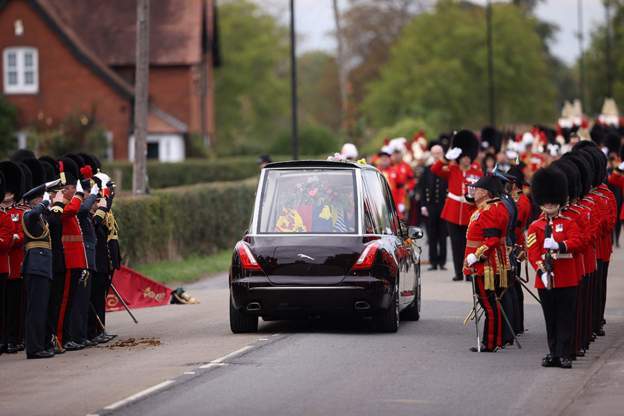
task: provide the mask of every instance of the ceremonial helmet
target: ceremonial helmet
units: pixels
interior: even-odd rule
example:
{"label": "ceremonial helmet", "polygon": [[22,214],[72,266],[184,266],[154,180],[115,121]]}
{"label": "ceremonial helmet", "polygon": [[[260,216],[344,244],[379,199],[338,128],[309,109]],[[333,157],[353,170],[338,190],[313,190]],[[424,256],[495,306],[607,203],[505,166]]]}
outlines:
{"label": "ceremonial helmet", "polygon": [[14,202],[21,200],[22,191],[24,182],[24,174],[22,170],[18,164],[12,161],[2,161],[0,164],[0,170],[3,174],[5,179],[5,185],[4,189],[5,193],[9,192],[14,194]]}
{"label": "ceremonial helmet", "polygon": [[64,157],[59,160],[59,168],[61,176],[65,177],[66,184],[71,185],[76,185],[76,184],[80,177],[79,169],[78,166],[74,160],[68,157]]}
{"label": "ceremonial helmet", "polygon": [[475,160],[478,154],[479,150],[479,141],[476,136],[472,131],[463,129],[459,131],[453,136],[451,148],[456,147],[461,149],[463,151],[459,157],[468,156],[470,157],[471,162]]}
{"label": "ceremonial helmet", "polygon": [[531,188],[531,192],[534,200],[539,207],[549,203],[562,206],[566,204],[568,197],[568,181],[565,174],[559,169],[551,166],[538,169],[532,177]]}
{"label": "ceremonial helmet", "polygon": [[580,196],[581,190],[581,181],[579,169],[576,166],[571,160],[567,159],[560,159],[551,164],[556,168],[561,170],[566,176],[568,180],[568,195],[570,200],[576,199]]}
{"label": "ceremonial helmet", "polygon": [[11,161],[17,162],[22,161],[26,159],[34,159],[36,158],[35,154],[31,151],[27,149],[19,149],[13,153],[10,158]]}
{"label": "ceremonial helmet", "polygon": [[564,154],[561,160],[568,160],[575,164],[580,174],[580,192],[579,197],[583,197],[591,190],[592,184],[593,174],[593,170],[592,165],[590,165],[586,158],[582,157],[576,152],[570,152]]}

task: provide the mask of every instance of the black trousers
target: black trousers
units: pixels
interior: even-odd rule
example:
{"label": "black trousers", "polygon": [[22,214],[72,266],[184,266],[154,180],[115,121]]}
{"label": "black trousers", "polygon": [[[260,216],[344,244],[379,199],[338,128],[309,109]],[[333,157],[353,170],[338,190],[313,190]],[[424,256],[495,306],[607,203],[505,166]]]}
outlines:
{"label": "black trousers", "polygon": [[565,287],[567,288],[541,289],[538,290],[539,295],[542,305],[546,326],[548,345],[551,356],[555,358],[569,358],[571,347],[573,341],[576,309],[576,305],[577,287]]}
{"label": "black trousers", "polygon": [[93,307],[89,306],[88,333],[90,340],[103,332],[103,329],[100,322],[104,325],[105,319],[105,302],[109,284],[108,285],[109,278],[106,273],[102,273],[94,272],[93,275],[91,289],[91,304]]}
{"label": "black trousers", "polygon": [[48,323],[48,332],[49,338],[57,335],[57,330],[59,322],[59,317],[61,305],[63,299],[63,295],[65,283],[65,271],[61,272],[57,272],[53,274],[53,278],[50,285],[50,295],[48,305],[48,311],[47,315]]}
{"label": "black trousers", "polygon": [[464,255],[466,247],[466,238],[467,226],[463,226],[447,222],[449,234],[451,242],[452,253],[455,276],[459,277],[463,277],[463,269]]}
{"label": "black trousers", "polygon": [[45,277],[34,275],[25,275],[24,278],[26,285],[26,289],[27,299],[26,303],[25,332],[26,350],[27,354],[33,354],[47,349],[49,345],[47,315],[51,280]]}
{"label": "black trousers", "polygon": [[605,319],[604,317],[606,305],[607,291],[607,281],[609,265],[609,262],[605,261],[601,263],[603,263],[602,278],[602,282],[600,298],[601,303],[600,320],[600,324],[602,328]]}
{"label": "black trousers", "polygon": [[71,282],[73,286],[73,293],[69,317],[68,327],[70,337],[67,339],[76,342],[82,342],[88,339],[88,322],[89,306],[91,294],[91,280],[90,271],[86,270],[80,270],[80,273],[72,274],[71,278]]}
{"label": "black trousers", "polygon": [[[517,299],[514,286],[511,286],[505,289],[499,290],[499,295],[501,306],[502,306],[501,319],[503,343],[511,343],[515,340],[512,331],[509,325],[511,325],[515,333],[515,329],[513,326],[516,318],[517,304]],[[503,311],[510,323],[508,325],[505,319],[502,315]]]}
{"label": "black trousers", "polygon": [[493,350],[494,348],[502,346],[502,318],[499,306],[496,300],[496,291],[492,290],[485,290],[484,285],[484,276],[476,276],[475,282],[475,286],[480,304],[484,311],[485,320],[482,335],[482,342],[486,349]]}
{"label": "black trousers", "polygon": [[602,326],[602,292],[603,280],[602,278],[604,262],[598,259],[597,264],[597,268],[593,276],[592,305],[593,305],[592,312],[592,326],[594,332],[598,331]]}
{"label": "black trousers", "polygon": [[582,335],[581,336],[581,345],[583,349],[588,350],[592,334],[592,310],[591,297],[590,284],[591,278],[589,274],[585,274],[582,279],[581,286],[582,305],[581,328]]}
{"label": "black trousers", "polygon": [[6,340],[7,334],[6,323],[7,325],[6,314],[6,290],[8,275],[5,273],[0,274],[0,354],[3,347],[7,342]]}
{"label": "black trousers", "polygon": [[447,257],[447,243],[448,229],[445,221],[439,217],[439,210],[435,211],[433,207],[429,211],[429,215],[426,220],[426,228],[428,243],[430,265],[435,266],[441,266],[445,265]]}
{"label": "black trousers", "polygon": [[23,305],[22,301],[23,289],[23,278],[7,280],[6,297],[6,319],[7,343],[16,344],[23,342],[22,332],[24,315],[23,314]]}
{"label": "black trousers", "polygon": [[70,269],[66,271],[64,287],[59,316],[59,323],[57,327],[57,336],[65,343],[72,341],[77,342],[81,341],[83,323],[81,310],[82,311],[85,297],[89,298],[84,279],[85,274],[89,274],[85,270],[81,269]]}
{"label": "black trousers", "polygon": [[514,325],[514,329],[516,334],[520,334],[524,332],[524,297],[523,288],[519,280],[520,279],[515,279],[513,283],[516,299],[515,305],[516,305]]}

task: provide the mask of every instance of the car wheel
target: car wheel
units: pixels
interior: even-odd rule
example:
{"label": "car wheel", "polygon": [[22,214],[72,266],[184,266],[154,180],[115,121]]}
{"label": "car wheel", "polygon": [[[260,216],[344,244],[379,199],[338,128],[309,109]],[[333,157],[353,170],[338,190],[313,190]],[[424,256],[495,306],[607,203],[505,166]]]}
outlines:
{"label": "car wheel", "polygon": [[393,298],[390,305],[387,309],[382,311],[376,318],[377,327],[379,331],[383,332],[392,333],[397,332],[399,325],[400,318],[399,305],[399,295],[398,284],[395,286]]}
{"label": "car wheel", "polygon": [[414,299],[410,305],[401,312],[401,319],[407,321],[418,321],[420,317],[420,287],[418,284],[415,290],[416,290],[416,295]]}
{"label": "car wheel", "polygon": [[252,315],[247,314],[242,311],[235,308],[230,300],[229,314],[231,331],[236,334],[241,333],[250,333],[257,332],[258,328],[258,316]]}

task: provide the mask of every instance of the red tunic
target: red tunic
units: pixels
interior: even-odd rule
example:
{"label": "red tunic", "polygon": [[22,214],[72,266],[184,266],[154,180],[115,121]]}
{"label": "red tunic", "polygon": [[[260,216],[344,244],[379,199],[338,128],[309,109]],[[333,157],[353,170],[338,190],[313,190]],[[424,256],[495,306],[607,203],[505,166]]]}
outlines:
{"label": "red tunic", "polygon": [[526,229],[531,212],[532,208],[530,200],[524,193],[521,193],[519,197],[518,201],[516,201],[517,211],[517,221],[514,229],[515,233],[516,240],[516,244],[523,246],[525,241],[524,229]]}
{"label": "red tunic", "polygon": [[9,252],[13,244],[13,224],[10,215],[4,209],[0,208],[0,274],[9,274],[10,270],[9,256]]}
{"label": "red tunic", "polygon": [[605,261],[609,261],[613,250],[613,241],[612,236],[617,220],[617,202],[615,196],[605,183],[603,183],[596,188],[596,192],[605,197],[607,202],[606,207],[607,214],[606,227],[604,231],[605,253]]}
{"label": "red tunic", "polygon": [[468,225],[470,219],[476,208],[474,204],[466,201],[465,196],[468,186],[474,184],[483,174],[479,164],[473,163],[467,171],[461,170],[457,163],[453,162],[446,164],[442,161],[437,161],[431,167],[431,172],[448,182],[448,194],[441,214],[441,218],[451,223],[459,225]]}
{"label": "red tunic", "polygon": [[62,225],[62,240],[65,259],[65,267],[68,269],[87,269],[87,262],[82,233],[76,214],[77,214],[82,202],[82,198],[78,196],[74,196],[70,202],[65,206],[61,217]]}
{"label": "red tunic", "polygon": [[[610,175],[608,179],[609,184],[620,188],[623,193],[624,193],[624,174],[621,173],[615,170],[610,174]],[[619,214],[621,220],[624,220],[624,203]]]}
{"label": "red tunic", "polygon": [[[588,230],[587,218],[587,214],[579,207],[572,205],[568,205],[560,212],[565,216],[569,218],[577,224],[579,230]],[[585,248],[588,244],[587,239],[583,238],[581,240],[581,247],[579,247],[578,253],[574,257],[577,273],[580,281],[586,274],[585,269],[585,260],[584,258]]]}
{"label": "red tunic", "polygon": [[[577,271],[576,264],[574,257],[582,247],[582,239],[581,232],[576,223],[568,217],[563,215],[559,215],[552,220],[552,238],[561,245],[563,250],[554,253],[553,270],[554,274],[553,287],[558,288],[577,286],[580,278],[579,271]],[[539,289],[545,288],[539,273],[544,271],[544,256],[546,251],[543,247],[547,222],[545,217],[542,215],[530,225],[528,230],[527,243],[528,258],[532,266],[537,272],[535,282],[535,287]]]}
{"label": "red tunic", "polygon": [[574,206],[581,208],[584,212],[587,220],[586,222],[587,226],[583,233],[586,241],[585,248],[583,252],[584,266],[584,272],[587,274],[593,273],[597,267],[596,258],[596,243],[599,230],[599,222],[596,217],[597,214],[594,208],[595,203],[587,198],[585,198],[579,202]]}
{"label": "red tunic", "polygon": [[22,205],[12,207],[8,212],[12,223],[12,233],[18,235],[18,239],[14,240],[13,245],[9,253],[9,260],[10,264],[9,279],[20,279],[22,266],[25,254],[23,245],[24,243],[24,234],[22,224],[22,218],[24,213],[28,208]]}
{"label": "red tunic", "polygon": [[492,276],[499,273],[506,266],[504,247],[507,223],[509,222],[507,210],[499,199],[493,199],[479,207],[473,214],[469,223],[466,236],[467,242],[464,257],[465,258],[470,254],[475,254],[480,261],[469,268],[465,266],[464,273],[467,274],[474,273],[481,276],[487,275],[491,271]]}

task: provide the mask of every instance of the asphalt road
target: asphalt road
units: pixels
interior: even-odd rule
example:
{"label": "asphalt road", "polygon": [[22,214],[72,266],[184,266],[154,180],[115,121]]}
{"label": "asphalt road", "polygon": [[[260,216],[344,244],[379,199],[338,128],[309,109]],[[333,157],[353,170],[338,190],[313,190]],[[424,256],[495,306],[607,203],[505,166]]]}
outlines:
{"label": "asphalt road", "polygon": [[547,349],[541,308],[532,301],[527,301],[526,333],[521,337],[522,349],[514,347],[492,354],[478,354],[467,351],[474,343],[474,326],[463,327],[462,322],[471,305],[470,284],[451,282],[449,272],[423,272],[423,308],[420,322],[403,322],[397,334],[379,334],[371,332],[365,323],[332,320],[318,321],[262,323],[258,335],[235,335],[229,334],[227,308],[228,293],[224,276],[204,281],[187,288],[202,304],[137,310],[140,325],[133,325],[122,312],[110,314],[109,326],[122,340],[148,338],[158,342],[126,346],[93,348],[43,361],[4,355],[0,357],[0,415],[26,414],[203,415],[375,415],[387,413],[402,415],[457,415],[508,414],[537,415],[574,413],[575,401],[589,388],[599,389],[601,371],[614,346],[624,340],[624,263],[622,251],[617,251],[611,269],[607,318],[607,335],[593,344],[589,354],[575,363],[573,370],[543,369],[539,362]]}

